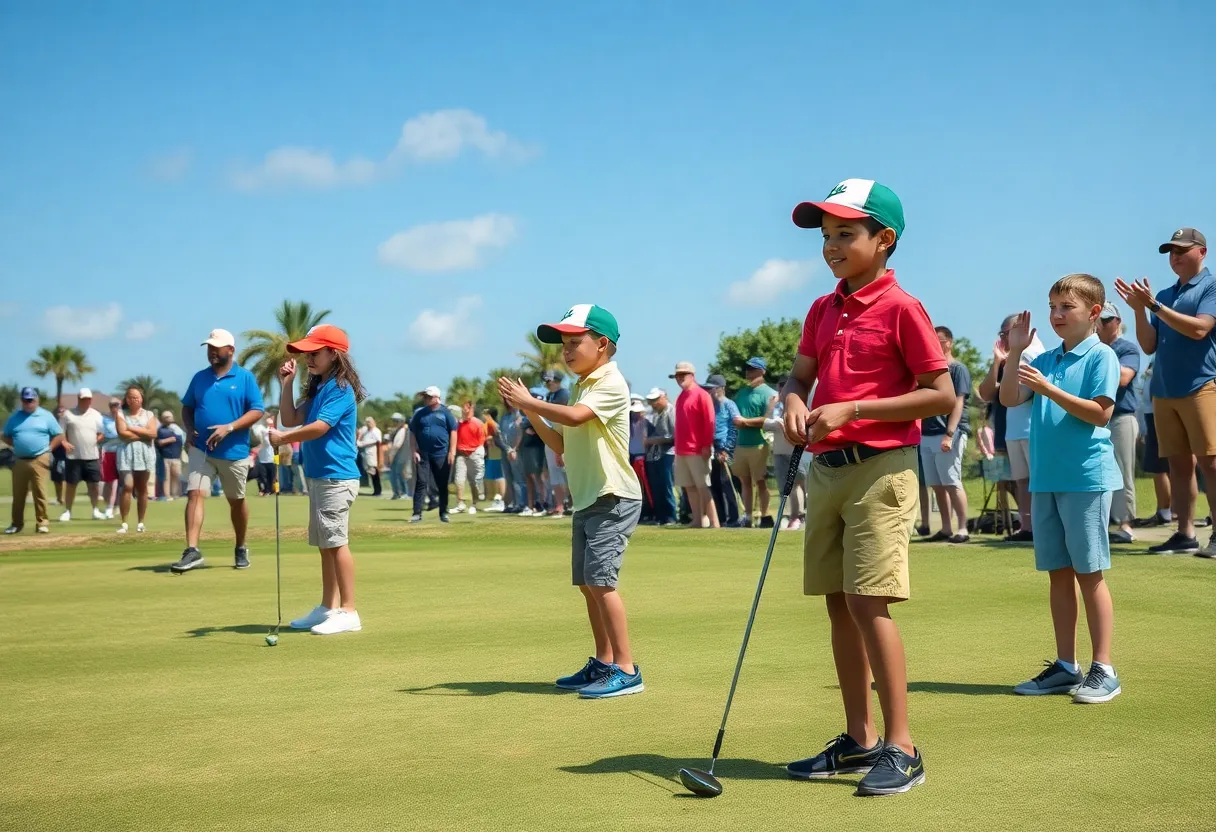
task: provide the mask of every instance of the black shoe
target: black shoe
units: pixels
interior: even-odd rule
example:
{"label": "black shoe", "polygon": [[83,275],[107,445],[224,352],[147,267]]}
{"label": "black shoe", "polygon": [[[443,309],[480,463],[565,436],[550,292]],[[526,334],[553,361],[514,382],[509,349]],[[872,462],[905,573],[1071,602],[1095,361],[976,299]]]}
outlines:
{"label": "black shoe", "polygon": [[235,548],[234,555],[234,569],[246,569],[250,567],[247,547],[242,546]]}
{"label": "black shoe", "polygon": [[906,792],[925,781],[924,765],[919,750],[915,749],[915,756],[909,756],[896,745],[887,745],[871,769],[859,782],[856,793],[860,796],[874,796],[891,795]]}
{"label": "black shoe", "polygon": [[881,738],[870,750],[862,747],[845,732],[827,744],[824,751],[813,757],[788,764],[786,770],[789,777],[801,780],[824,778],[845,774],[866,773],[876,764],[884,749]]}
{"label": "black shoe", "polygon": [[441,513],[439,518],[441,523],[449,523],[450,521],[449,515],[446,513]]}
{"label": "black shoe", "polygon": [[760,518],[759,528],[764,529],[772,529],[775,525],[773,516],[765,515]]}
{"label": "black shoe", "polygon": [[1007,536],[1003,539],[1007,542],[1021,543],[1022,542],[1033,542],[1033,531],[1023,529]]}
{"label": "black shoe", "polygon": [[971,536],[962,534],[955,534],[948,538],[947,542],[953,544],[965,544],[969,542]]}
{"label": "black shoe", "polygon": [[931,531],[930,527],[927,525],[918,525],[915,529],[916,535],[922,537],[926,537],[930,535]]}
{"label": "black shoe", "polygon": [[952,536],[940,530],[927,538],[922,542],[949,542]]}
{"label": "black shoe", "polygon": [[1147,527],[1157,527],[1166,525],[1173,522],[1171,518],[1168,520],[1161,516],[1160,512],[1158,512],[1147,518],[1139,518],[1132,521],[1132,525],[1136,528]]}
{"label": "black shoe", "polygon": [[1187,537],[1180,532],[1176,532],[1164,543],[1150,547],[1147,551],[1151,554],[1160,554],[1164,555],[1175,554],[1196,554],[1200,549],[1198,539],[1191,537]]}
{"label": "black shoe", "polygon": [[12,525],[3,530],[3,534],[8,535],[14,535],[20,533],[21,527]]}
{"label": "black shoe", "polygon": [[200,550],[194,547],[188,547],[184,551],[179,561],[170,566],[171,571],[177,573],[183,573],[192,569],[204,566],[204,561],[203,556]]}

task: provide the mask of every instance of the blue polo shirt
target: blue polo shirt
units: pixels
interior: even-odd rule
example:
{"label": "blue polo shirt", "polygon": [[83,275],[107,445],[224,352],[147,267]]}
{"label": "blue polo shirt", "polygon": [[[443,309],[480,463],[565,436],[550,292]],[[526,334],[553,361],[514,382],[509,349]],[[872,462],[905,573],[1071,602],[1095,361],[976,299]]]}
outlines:
{"label": "blue polo shirt", "polygon": [[[1031,492],[1096,492],[1117,490],[1122,487],[1122,478],[1116,462],[1109,427],[1096,427],[1073,416],[1047,397],[1035,394],[1032,403],[1029,443]],[[1101,343],[1097,335],[1093,334],[1066,353],[1062,345],[1043,353],[1031,362],[1054,386],[1079,398],[1092,400],[1102,396],[1115,401],[1119,379],[1119,361],[1111,348]]]}
{"label": "blue polo shirt", "polygon": [[410,424],[410,430],[415,439],[420,455],[432,458],[446,457],[449,452],[450,436],[451,432],[457,430],[458,424],[446,406],[441,405],[438,409],[434,410],[427,406],[423,406],[413,414]]}
{"label": "blue polo shirt", "polygon": [[233,461],[246,458],[250,452],[250,432],[248,428],[231,432],[214,450],[208,450],[207,445],[211,427],[230,424],[251,411],[265,411],[260,389],[252,373],[234,364],[228,372],[218,377],[210,367],[195,373],[182,399],[182,405],[194,409],[194,427],[197,434],[195,446],[212,458]]}
{"label": "blue polo shirt", "polygon": [[63,432],[54,415],[40,406],[30,414],[21,409],[10,415],[3,428],[3,435],[12,438],[13,452],[18,459],[34,459],[50,452],[50,440]]}
{"label": "blue polo shirt", "polygon": [[[1119,337],[1110,346],[1115,353],[1121,368],[1125,367],[1130,368],[1138,375],[1140,370],[1141,354],[1137,346],[1128,339]],[[1127,386],[1119,386],[1115,401],[1113,415],[1129,413],[1135,413],[1138,407],[1139,397],[1136,387],[1136,375]]]}
{"label": "blue polo shirt", "polygon": [[[1156,316],[1152,316],[1157,338],[1155,371],[1150,386],[1151,395],[1158,398],[1183,398],[1197,391],[1210,381],[1216,379],[1216,327],[1204,339],[1196,340],[1174,330]],[[1210,271],[1206,268],[1186,284],[1177,282],[1157,293],[1156,298],[1159,303],[1181,314],[1194,317],[1203,314],[1216,317],[1216,284]]]}
{"label": "blue polo shirt", "polygon": [[348,385],[339,385],[336,379],[332,377],[320,386],[316,395],[309,403],[306,425],[319,420],[329,425],[330,429],[322,437],[300,443],[304,454],[304,475],[310,479],[345,480],[358,480],[360,476],[356,463],[357,402],[354,389]]}
{"label": "blue polo shirt", "polygon": [[737,448],[738,429],[735,425],[733,420],[741,415],[738,406],[733,400],[726,398],[720,402],[714,398],[715,414],[714,451],[724,451],[733,454]]}

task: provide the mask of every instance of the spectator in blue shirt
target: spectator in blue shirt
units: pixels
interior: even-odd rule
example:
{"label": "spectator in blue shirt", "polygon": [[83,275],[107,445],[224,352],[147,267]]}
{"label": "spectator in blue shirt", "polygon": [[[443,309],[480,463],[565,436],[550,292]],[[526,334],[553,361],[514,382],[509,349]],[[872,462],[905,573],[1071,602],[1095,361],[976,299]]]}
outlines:
{"label": "spectator in blue shirt", "polygon": [[[1021,354],[1033,339],[1029,311],[1020,314],[1010,330],[1008,364],[1018,372],[1007,372],[1001,380],[1000,400],[1008,408],[1033,400],[1030,436],[1030,487],[1033,494],[1035,568],[1049,573],[1050,603],[1058,658],[1035,677],[1014,687],[1015,694],[1032,695],[1073,693],[1073,701],[1088,704],[1107,702],[1122,691],[1112,662],[1113,602],[1103,574],[1110,566],[1108,526],[1112,492],[1122,486],[1107,425],[1113,413],[1120,375],[1118,359],[1093,331],[1106,299],[1103,283],[1089,274],[1072,274],[1058,280],[1050,290],[1050,322],[1064,344],[1039,356],[1029,365],[1020,365]],[[1077,589],[1079,583],[1094,653],[1088,674],[1082,675],[1076,659]]]}
{"label": "spectator in blue shirt", "polygon": [[272,449],[298,441],[305,450],[304,472],[308,482],[309,509],[308,544],[318,547],[322,562],[322,595],[320,605],[289,625],[294,629],[309,629],[315,636],[361,631],[361,621],[355,605],[353,557],[349,547],[349,515],[359,489],[356,436],[358,403],[366,397],[349,352],[349,339],[345,331],[327,324],[314,327],[306,337],[288,345],[288,352],[305,355],[308,371],[307,391],[297,406],[294,397],[297,368],[296,360],[287,360],[278,372],[281,385],[279,423],[288,431],[269,430],[267,440]]}
{"label": "spectator in blue shirt", "polygon": [[1168,458],[1178,531],[1166,543],[1150,548],[1151,552],[1166,554],[1190,553],[1216,559],[1216,533],[1202,551],[1195,536],[1194,518],[1197,495],[1191,484],[1195,465],[1202,474],[1210,506],[1216,506],[1216,281],[1203,263],[1207,251],[1205,235],[1192,227],[1177,230],[1159,249],[1160,254],[1168,254],[1170,267],[1179,280],[1154,296],[1146,277],[1129,284],[1118,278],[1116,288],[1135,313],[1137,339],[1144,352],[1157,358],[1150,388],[1159,454]]}
{"label": "spectator in blue shirt", "polygon": [[1132,524],[1136,518],[1135,476],[1136,472],[1136,452],[1139,435],[1139,425],[1137,417],[1138,395],[1134,382],[1140,369],[1141,352],[1136,345],[1122,336],[1124,326],[1118,306],[1107,301],[1099,318],[1097,333],[1101,341],[1114,351],[1120,363],[1119,383],[1113,414],[1109,426],[1116,459],[1123,481],[1122,487],[1114,492],[1112,499],[1111,522],[1119,526],[1119,530],[1111,533],[1111,542],[1125,544],[1135,542]]}
{"label": "spectator in blue shirt", "polygon": [[248,519],[245,491],[250,465],[250,428],[262,418],[264,407],[261,392],[252,374],[234,363],[235,341],[231,332],[216,328],[204,342],[209,367],[195,374],[182,400],[182,421],[192,450],[188,456],[186,520],[186,547],[180,559],[170,568],[175,572],[184,572],[203,565],[203,556],[198,547],[204,516],[204,501],[214,479],[218,480],[228,501],[235,538],[234,567],[241,570],[249,567],[248,550],[245,544]]}
{"label": "spectator in blue shirt", "polygon": [[3,440],[12,447],[15,459],[12,471],[12,522],[4,534],[17,534],[23,529],[25,506],[29,492],[33,491],[37,533],[49,533],[48,483],[50,476],[52,451],[63,443],[63,433],[58,421],[53,414],[39,406],[39,394],[31,386],[21,389],[21,409],[10,416],[3,427]]}
{"label": "spectator in blue shirt", "polygon": [[725,380],[722,375],[710,375],[703,386],[710,393],[715,413],[715,424],[713,444],[713,457],[711,467],[711,492],[719,519],[727,526],[738,525],[738,504],[730,468],[737,445],[738,428],[733,421],[741,415],[737,404],[725,395]]}
{"label": "spectator in blue shirt", "polygon": [[[442,394],[439,388],[432,386],[425,389],[426,403],[414,413],[410,423],[410,440],[417,470],[426,472],[425,477],[435,483],[438,493],[440,517],[441,522],[448,522],[449,485],[456,452],[458,423],[449,410],[441,403]],[[419,474],[419,480],[415,488],[414,510],[411,522],[416,523],[421,521],[427,490],[423,474]]]}

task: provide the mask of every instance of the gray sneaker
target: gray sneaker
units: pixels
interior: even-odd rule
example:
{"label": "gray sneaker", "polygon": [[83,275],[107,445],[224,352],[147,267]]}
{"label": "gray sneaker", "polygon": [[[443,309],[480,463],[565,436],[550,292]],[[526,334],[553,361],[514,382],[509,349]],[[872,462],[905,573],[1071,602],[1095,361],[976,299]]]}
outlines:
{"label": "gray sneaker", "polygon": [[1085,682],[1085,678],[1079,671],[1073,672],[1057,661],[1044,661],[1045,669],[1033,678],[1014,687],[1014,693],[1020,695],[1033,696],[1057,694],[1072,694]]}
{"label": "gray sneaker", "polygon": [[1208,544],[1205,548],[1195,553],[1196,557],[1211,559],[1216,559],[1216,534],[1213,535]]}
{"label": "gray sneaker", "polygon": [[1095,662],[1091,667],[1082,684],[1073,694],[1073,702],[1081,704],[1096,704],[1108,702],[1121,693],[1121,686],[1117,675],[1108,675],[1102,667]]}

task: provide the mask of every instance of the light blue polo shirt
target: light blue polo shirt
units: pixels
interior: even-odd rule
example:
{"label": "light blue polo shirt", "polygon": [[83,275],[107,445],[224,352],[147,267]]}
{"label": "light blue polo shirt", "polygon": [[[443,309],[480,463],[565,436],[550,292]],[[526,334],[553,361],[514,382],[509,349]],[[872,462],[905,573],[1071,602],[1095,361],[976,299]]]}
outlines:
{"label": "light blue polo shirt", "polygon": [[[1031,492],[1097,492],[1117,490],[1122,487],[1122,477],[1118,469],[1108,427],[1096,427],[1073,416],[1047,396],[1033,395],[1029,440]],[[1113,350],[1101,342],[1096,334],[1092,334],[1067,353],[1061,345],[1043,353],[1031,362],[1054,386],[1079,398],[1091,400],[1102,397],[1115,401],[1119,384],[1120,364]]]}
{"label": "light blue polo shirt", "polygon": [[3,434],[12,438],[14,456],[20,459],[33,459],[50,452],[50,442],[53,437],[62,434],[62,430],[54,415],[42,407],[38,407],[31,413],[19,410],[10,415],[3,428]]}
{"label": "light blue polo shirt", "polygon": [[336,378],[332,377],[319,387],[317,394],[309,403],[306,425],[319,420],[329,425],[330,429],[320,438],[302,442],[301,447],[304,452],[304,475],[310,479],[341,480],[358,480],[360,476],[356,463],[356,443],[357,403],[354,389],[348,385],[338,385]]}
{"label": "light blue polo shirt", "polygon": [[[1154,315],[1153,322],[1157,336],[1156,367],[1150,386],[1151,395],[1158,398],[1182,398],[1191,395],[1216,377],[1216,327],[1202,339],[1196,340],[1176,331]],[[1157,293],[1156,299],[1161,305],[1187,316],[1209,315],[1216,318],[1216,280],[1206,268],[1185,284],[1177,282]]]}
{"label": "light blue polo shirt", "polygon": [[251,411],[265,411],[260,389],[252,373],[234,364],[228,372],[218,378],[210,366],[194,375],[182,399],[183,406],[193,408],[193,422],[197,436],[194,445],[208,456],[217,459],[232,461],[248,458],[250,451],[250,429],[232,431],[213,451],[206,448],[211,427],[230,424]]}

